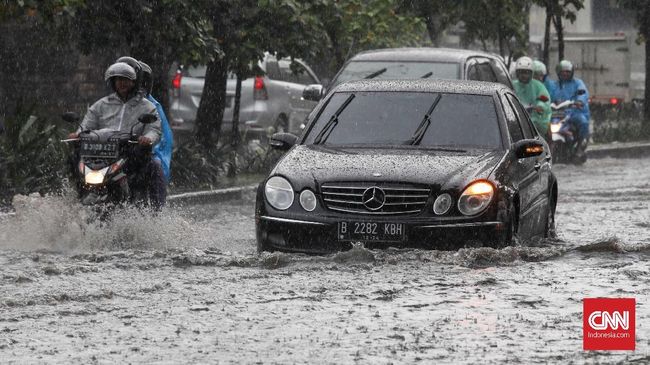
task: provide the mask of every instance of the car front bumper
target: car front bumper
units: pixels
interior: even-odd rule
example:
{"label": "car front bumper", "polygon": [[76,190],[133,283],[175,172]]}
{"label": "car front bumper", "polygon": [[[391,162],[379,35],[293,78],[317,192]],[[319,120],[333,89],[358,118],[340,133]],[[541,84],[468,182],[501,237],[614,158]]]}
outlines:
{"label": "car front bumper", "polygon": [[320,217],[316,220],[310,219],[299,219],[278,217],[269,215],[258,215],[256,219],[256,227],[257,239],[269,250],[291,251],[313,253],[324,253],[350,249],[353,242],[362,242],[365,247],[373,248],[396,247],[412,247],[432,249],[456,249],[468,244],[475,245],[492,245],[498,243],[503,235],[506,225],[502,220],[467,221],[466,219],[437,221],[415,218],[398,217],[392,220],[396,223],[401,223],[405,230],[404,240],[388,241],[356,241],[339,239],[338,224],[342,221],[367,221],[386,222],[386,219],[374,220],[364,217],[347,218],[331,217]]}

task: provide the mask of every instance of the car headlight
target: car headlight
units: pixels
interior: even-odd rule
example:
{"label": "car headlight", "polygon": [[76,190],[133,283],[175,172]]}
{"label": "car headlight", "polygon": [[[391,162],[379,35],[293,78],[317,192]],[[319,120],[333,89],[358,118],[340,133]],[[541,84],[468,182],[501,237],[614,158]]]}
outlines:
{"label": "car headlight", "polygon": [[561,128],[561,124],[559,123],[555,123],[557,124],[551,124],[550,127],[552,133],[557,133],[559,132]]}
{"label": "car headlight", "polygon": [[300,204],[305,210],[310,212],[314,210],[316,207],[317,202],[315,194],[310,190],[309,189],[305,189],[300,195],[299,202],[300,200]]}
{"label": "car headlight", "polygon": [[293,188],[287,179],[278,176],[274,176],[267,181],[265,187],[265,196],[268,203],[276,209],[281,210],[286,210],[292,205],[294,198]]}
{"label": "car headlight", "polygon": [[494,195],[494,190],[493,185],[485,181],[478,181],[469,185],[463,192],[458,202],[458,209],[462,214],[470,216],[480,213],[488,207]]}
{"label": "car headlight", "polygon": [[108,172],[109,167],[104,168],[100,170],[93,170],[85,166],[84,173],[84,179],[86,184],[98,185],[103,183],[107,172]]}
{"label": "car headlight", "polygon": [[446,213],[450,208],[452,204],[452,198],[449,194],[445,193],[437,197],[435,201],[433,206],[433,210],[436,215],[442,215]]}

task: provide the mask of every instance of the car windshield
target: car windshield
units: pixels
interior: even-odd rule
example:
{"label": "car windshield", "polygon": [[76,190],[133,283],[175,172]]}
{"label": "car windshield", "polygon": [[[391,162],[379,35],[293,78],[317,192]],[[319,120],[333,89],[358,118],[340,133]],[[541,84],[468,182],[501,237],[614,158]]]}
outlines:
{"label": "car windshield", "polygon": [[368,78],[381,79],[417,79],[421,78],[444,79],[460,79],[460,71],[459,64],[455,63],[431,62],[399,61],[352,61],[345,67],[331,85],[333,87],[345,81],[356,80]]}
{"label": "car windshield", "polygon": [[406,148],[411,144],[415,148],[455,147],[462,148],[500,148],[501,138],[494,101],[491,96],[446,93],[440,94],[424,92],[362,92],[350,93],[340,92],[333,95],[318,117],[305,139],[306,144],[344,145],[348,146],[371,145],[402,146]]}

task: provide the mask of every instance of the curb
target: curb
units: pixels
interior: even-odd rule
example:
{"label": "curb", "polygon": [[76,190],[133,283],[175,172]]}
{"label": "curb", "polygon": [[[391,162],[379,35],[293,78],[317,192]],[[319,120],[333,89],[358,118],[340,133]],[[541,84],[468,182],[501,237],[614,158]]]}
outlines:
{"label": "curb", "polygon": [[171,195],[167,197],[167,204],[174,206],[186,203],[198,203],[219,202],[236,199],[240,199],[244,193],[252,192],[257,189],[258,184],[244,186],[204,191],[192,192]]}
{"label": "curb", "polygon": [[624,143],[618,144],[598,145],[586,149],[587,158],[592,158],[596,159],[609,157],[614,158],[641,158],[650,156],[650,142],[643,143],[638,143],[628,144]]}

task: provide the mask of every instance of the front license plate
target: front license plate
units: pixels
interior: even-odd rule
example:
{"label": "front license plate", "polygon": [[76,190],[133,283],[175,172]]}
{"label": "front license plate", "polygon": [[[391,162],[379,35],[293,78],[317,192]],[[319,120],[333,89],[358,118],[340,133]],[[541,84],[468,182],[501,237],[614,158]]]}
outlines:
{"label": "front license plate", "polygon": [[403,241],[405,238],[405,229],[404,224],[400,223],[358,222],[339,222],[338,227],[338,236],[340,241],[358,241],[381,242],[390,242]]}

